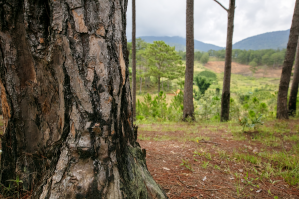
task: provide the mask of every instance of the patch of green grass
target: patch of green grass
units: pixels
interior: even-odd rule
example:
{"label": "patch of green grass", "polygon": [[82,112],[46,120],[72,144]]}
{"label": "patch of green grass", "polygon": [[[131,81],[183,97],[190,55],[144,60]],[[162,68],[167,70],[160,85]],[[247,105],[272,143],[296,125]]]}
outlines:
{"label": "patch of green grass", "polygon": [[209,161],[204,161],[202,165],[201,164],[202,168],[206,169],[209,165]]}
{"label": "patch of green grass", "polygon": [[298,142],[299,140],[299,135],[292,135],[290,136],[284,136],[283,140],[284,139],[286,141],[291,141]]}
{"label": "patch of green grass", "polygon": [[151,140],[151,137],[148,137],[144,135],[140,134],[139,133],[138,138],[141,140]]}
{"label": "patch of green grass", "polygon": [[188,170],[193,171],[193,169],[191,163],[190,164],[189,160],[185,159],[187,160],[182,159],[182,163],[179,165],[186,167]]}
{"label": "patch of green grass", "polygon": [[240,161],[243,160],[247,162],[249,162],[253,164],[257,165],[261,163],[261,159],[253,155],[247,154],[242,153],[234,152],[233,157]]}
{"label": "patch of green grass", "polygon": [[228,153],[224,150],[218,150],[218,153],[221,159],[229,159],[230,157]]}
{"label": "patch of green grass", "polygon": [[299,183],[299,165],[298,165],[292,170],[283,170],[285,171],[279,170],[281,171],[277,174],[283,177],[285,179],[287,183],[293,186],[298,185]]}

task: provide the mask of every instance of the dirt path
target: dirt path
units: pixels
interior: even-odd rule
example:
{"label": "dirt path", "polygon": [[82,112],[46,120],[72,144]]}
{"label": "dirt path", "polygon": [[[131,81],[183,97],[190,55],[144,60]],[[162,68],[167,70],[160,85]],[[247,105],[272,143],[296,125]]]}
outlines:
{"label": "dirt path", "polygon": [[[195,198],[273,198],[276,196],[279,198],[299,198],[299,189],[288,185],[283,178],[274,175],[266,179],[259,178],[255,180],[259,176],[253,172],[253,168],[259,172],[259,165],[244,161],[239,161],[233,156],[233,152],[245,152],[250,155],[256,155],[257,151],[263,150],[263,145],[259,143],[251,143],[250,140],[246,141],[241,141],[235,140],[231,133],[224,129],[210,129],[206,127],[198,126],[173,126],[179,130],[166,131],[162,125],[159,130],[155,124],[155,130],[149,130],[151,125],[141,125],[139,128],[139,143],[147,152],[147,162],[148,168],[154,178],[164,189],[169,197],[174,199],[183,198],[189,199]],[[190,140],[196,137],[199,139],[199,143]],[[184,159],[186,165],[182,165],[183,161]]]}
{"label": "dirt path", "polygon": [[[252,76],[256,77],[260,77],[258,78],[265,77],[276,78],[280,78],[281,74],[281,69],[274,69],[267,68],[263,69],[260,69]],[[235,74],[241,74],[247,76],[252,75],[252,72],[250,71],[250,67],[249,65],[245,65],[234,62],[232,62],[232,73]],[[210,61],[204,66],[207,68],[217,73],[220,73],[224,72],[224,68],[225,62],[223,61]]]}

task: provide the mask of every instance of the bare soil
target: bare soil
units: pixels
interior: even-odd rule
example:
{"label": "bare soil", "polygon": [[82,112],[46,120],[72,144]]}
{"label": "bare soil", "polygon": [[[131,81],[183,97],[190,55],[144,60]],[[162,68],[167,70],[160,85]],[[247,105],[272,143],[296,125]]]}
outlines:
{"label": "bare soil", "polygon": [[[254,74],[251,72],[250,67],[249,65],[245,65],[234,62],[232,62],[232,73],[235,74],[239,74],[247,76],[252,76],[260,78],[262,77],[275,78],[280,78],[282,69],[280,68],[275,68],[265,67],[261,68]],[[215,72],[216,73],[220,73],[224,72],[224,68],[225,62],[223,61],[211,61],[206,64],[205,63],[205,67]]]}
{"label": "bare soil", "polygon": [[[197,126],[184,124],[172,125],[172,127],[179,129],[172,131],[165,131],[165,125],[161,125],[161,131],[157,130],[157,124],[150,125],[139,125],[139,135],[142,140],[138,139],[142,148],[146,149],[146,154],[147,166],[153,177],[162,187],[170,199],[189,198],[268,198],[274,198],[275,195],[279,198],[298,199],[299,195],[298,187],[288,185],[282,177],[270,177],[271,181],[267,179],[252,181],[252,184],[244,182],[244,178],[247,174],[249,179],[256,179],[257,176],[250,170],[254,168],[259,171],[260,167],[244,161],[239,161],[232,159],[228,161],[221,156],[219,151],[224,151],[228,154],[232,154],[235,151],[252,155],[257,155],[256,151],[265,150],[265,146],[261,143],[254,143],[250,141],[252,136],[259,132],[247,132],[248,140],[243,141],[239,141],[230,133],[223,129],[209,130],[208,126],[202,126],[198,124]],[[198,143],[195,141],[189,141],[183,138],[191,137],[204,137],[209,139],[203,140]],[[194,150],[201,153],[211,153],[210,159],[205,156],[199,156],[194,154]],[[189,161],[192,170],[182,165],[182,159]],[[288,121],[290,126],[294,126],[298,124],[298,120],[293,121]],[[290,148],[293,143],[284,143]],[[201,165],[210,162],[206,168]],[[274,149],[270,147],[266,147],[267,151]],[[279,146],[274,150],[283,150]],[[274,121],[269,125],[275,125]],[[151,132],[151,126],[155,128]],[[240,178],[236,177],[237,174]]]}

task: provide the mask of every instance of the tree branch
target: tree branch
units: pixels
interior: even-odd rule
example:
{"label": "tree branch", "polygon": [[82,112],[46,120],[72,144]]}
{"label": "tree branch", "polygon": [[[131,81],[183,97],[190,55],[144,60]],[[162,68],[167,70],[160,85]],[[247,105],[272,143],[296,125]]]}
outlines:
{"label": "tree branch", "polygon": [[224,9],[228,12],[228,9],[223,6],[218,0],[213,0],[217,3]]}

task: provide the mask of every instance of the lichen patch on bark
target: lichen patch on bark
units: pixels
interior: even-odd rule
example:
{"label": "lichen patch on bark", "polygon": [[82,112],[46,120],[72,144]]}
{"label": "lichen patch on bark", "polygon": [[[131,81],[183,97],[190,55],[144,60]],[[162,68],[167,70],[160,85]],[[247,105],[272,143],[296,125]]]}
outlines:
{"label": "lichen patch on bark", "polygon": [[110,117],[112,102],[111,104],[112,99],[112,95],[111,97],[107,92],[102,92],[104,93],[100,93],[100,98],[102,103],[101,104],[101,112],[103,120],[108,121],[108,120]]}
{"label": "lichen patch on bark", "polygon": [[122,48],[122,44],[117,45],[119,46],[119,62],[120,64],[122,77],[123,81],[123,85],[125,84],[126,80],[126,66],[123,55]]}
{"label": "lichen patch on bark", "polygon": [[73,10],[72,11],[75,22],[76,31],[82,33],[87,33],[88,31],[88,29],[86,25],[85,26],[84,15],[84,9],[82,8],[77,8]]}
{"label": "lichen patch on bark", "polygon": [[99,25],[101,26],[97,29],[96,34],[100,36],[103,36],[104,38],[105,34],[105,27],[103,25]]}

